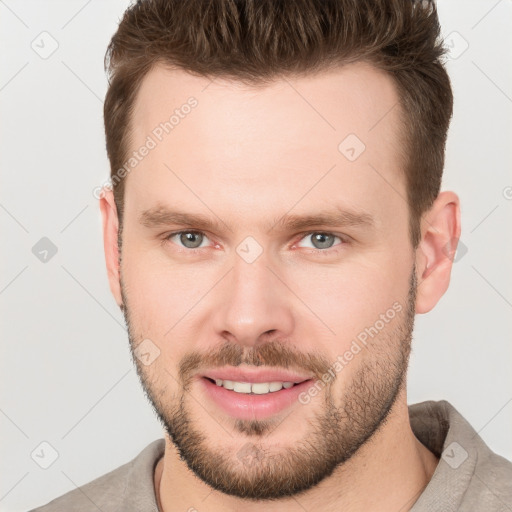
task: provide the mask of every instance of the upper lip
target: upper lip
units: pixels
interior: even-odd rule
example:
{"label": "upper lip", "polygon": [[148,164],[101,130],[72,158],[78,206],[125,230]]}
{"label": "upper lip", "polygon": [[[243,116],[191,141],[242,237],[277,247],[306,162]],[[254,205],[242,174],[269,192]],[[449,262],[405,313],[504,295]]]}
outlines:
{"label": "upper lip", "polygon": [[288,382],[299,383],[314,378],[310,375],[303,375],[289,370],[281,369],[264,368],[250,369],[235,367],[224,367],[204,371],[200,376],[214,379],[229,380],[239,382],[261,383],[274,382]]}

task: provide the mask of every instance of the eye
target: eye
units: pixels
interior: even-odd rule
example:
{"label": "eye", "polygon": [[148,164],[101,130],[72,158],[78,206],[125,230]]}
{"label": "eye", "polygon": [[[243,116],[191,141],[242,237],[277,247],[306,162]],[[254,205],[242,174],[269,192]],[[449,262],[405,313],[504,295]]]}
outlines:
{"label": "eye", "polygon": [[[335,239],[339,239],[341,243],[345,242],[338,236],[332,233],[322,232],[312,232],[307,234],[303,237],[299,243],[300,247],[311,247],[318,250],[329,249],[333,247]],[[311,239],[312,246],[308,246],[300,245],[303,242],[301,241]],[[335,244],[338,245],[343,245],[341,244]]]}
{"label": "eye", "polygon": [[205,234],[199,231],[190,231],[182,231],[171,233],[164,238],[164,242],[171,242],[176,244],[180,247],[180,243],[185,249],[196,249],[201,248],[204,241],[208,239]]}
{"label": "eye", "polygon": [[[296,244],[300,247],[315,249],[313,252],[321,252],[328,253],[330,248],[335,252],[333,248],[344,244],[345,240],[335,234],[326,232],[312,232],[307,234]],[[186,230],[170,233],[164,237],[163,242],[167,243],[171,242],[179,247],[192,251],[208,246],[208,238],[204,232],[192,230]],[[312,245],[301,245],[310,238]],[[334,244],[337,238],[341,243]]]}

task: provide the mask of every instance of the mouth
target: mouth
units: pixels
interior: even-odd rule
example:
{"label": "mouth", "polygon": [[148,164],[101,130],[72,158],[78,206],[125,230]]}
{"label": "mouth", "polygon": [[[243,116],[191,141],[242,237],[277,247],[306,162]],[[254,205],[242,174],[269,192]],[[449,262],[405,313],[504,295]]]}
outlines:
{"label": "mouth", "polygon": [[286,371],[265,370],[249,371],[238,368],[207,370],[198,380],[202,391],[208,402],[225,414],[237,419],[250,420],[263,420],[279,413],[297,403],[299,395],[313,384],[314,377],[296,374]]}
{"label": "mouth", "polygon": [[224,389],[238,393],[257,395],[264,395],[277,392],[283,389],[289,389],[302,383],[310,379],[307,379],[299,382],[283,381],[259,382],[244,382],[211,378],[207,377],[204,378],[219,387],[223,387]]}

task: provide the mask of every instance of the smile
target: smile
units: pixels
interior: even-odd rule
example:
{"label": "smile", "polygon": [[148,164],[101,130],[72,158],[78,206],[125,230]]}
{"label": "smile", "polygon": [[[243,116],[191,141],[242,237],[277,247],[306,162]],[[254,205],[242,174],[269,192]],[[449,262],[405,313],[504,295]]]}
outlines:
{"label": "smile", "polygon": [[285,382],[280,381],[268,382],[259,382],[255,383],[247,382],[240,382],[229,380],[215,379],[208,379],[212,382],[215,382],[216,385],[225,389],[238,393],[262,395],[279,391],[282,389],[288,389],[300,383],[300,382],[295,383],[287,381]]}
{"label": "smile", "polygon": [[270,370],[250,372],[238,369],[230,369],[228,370],[211,370],[200,376],[198,381],[202,395],[211,406],[232,418],[243,420],[263,420],[285,411],[299,402],[298,398],[300,394],[308,389],[313,381],[309,376],[295,374],[291,372]]}

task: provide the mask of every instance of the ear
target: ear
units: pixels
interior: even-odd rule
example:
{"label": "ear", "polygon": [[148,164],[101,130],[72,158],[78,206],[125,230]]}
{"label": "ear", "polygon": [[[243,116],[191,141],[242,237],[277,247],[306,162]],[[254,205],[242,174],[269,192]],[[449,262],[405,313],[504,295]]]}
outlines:
{"label": "ear", "polygon": [[104,187],[100,195],[100,208],[102,217],[104,248],[107,271],[111,291],[119,307],[122,305],[122,299],[120,285],[120,264],[118,246],[118,235],[119,225],[116,205],[114,199],[113,191],[108,187]]}
{"label": "ear", "polygon": [[421,240],[416,251],[416,267],[418,283],[416,305],[416,314],[427,313],[435,306],[447,289],[449,285],[452,266],[461,232],[460,217],[460,205],[458,196],[452,191],[444,191],[439,194],[429,211],[425,213],[421,223]]}

